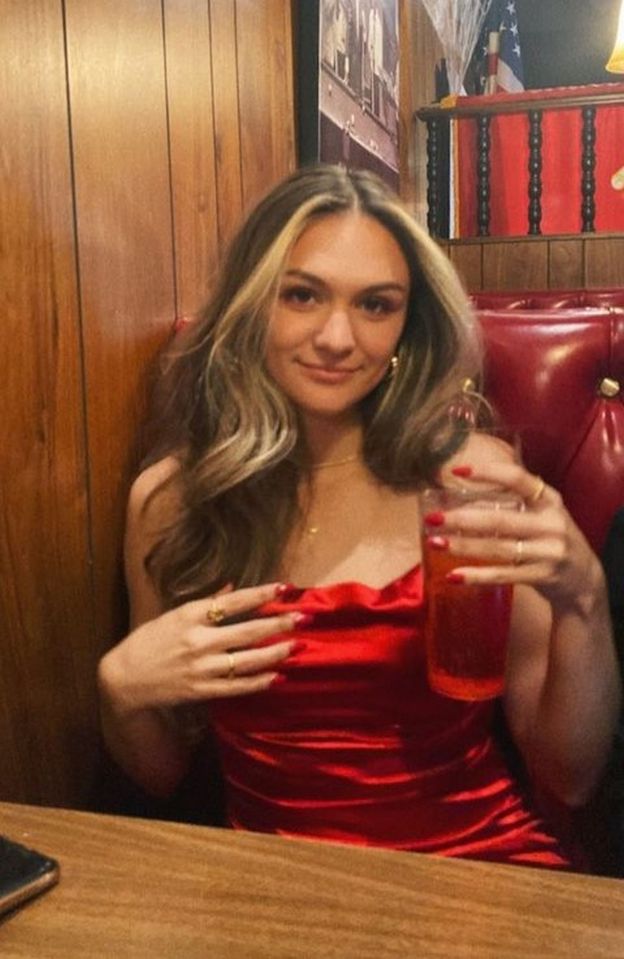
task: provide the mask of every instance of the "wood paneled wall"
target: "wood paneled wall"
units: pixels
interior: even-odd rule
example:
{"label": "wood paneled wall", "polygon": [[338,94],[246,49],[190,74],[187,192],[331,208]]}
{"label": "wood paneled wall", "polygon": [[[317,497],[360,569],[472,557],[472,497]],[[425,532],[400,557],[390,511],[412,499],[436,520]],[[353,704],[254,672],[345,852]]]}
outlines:
{"label": "wood paneled wall", "polygon": [[442,48],[424,6],[411,0],[401,0],[400,7],[401,34],[400,39],[400,123],[401,195],[418,221],[426,228],[427,218],[427,168],[426,146],[427,136],[425,124],[414,122],[413,115],[417,109],[435,101],[435,63],[442,55]]}
{"label": "wood paneled wall", "polygon": [[0,203],[2,335],[0,446],[0,799],[80,806],[88,800],[97,744],[94,676],[97,659],[125,628],[120,553],[124,507],[144,405],[146,373],[177,315],[193,313],[205,298],[214,267],[243,210],[295,165],[290,3],[285,0],[0,0],[0,144]]}
{"label": "wood paneled wall", "polygon": [[455,241],[442,244],[470,291],[495,290],[583,289],[624,286],[624,236],[601,234],[569,237],[517,238]]}

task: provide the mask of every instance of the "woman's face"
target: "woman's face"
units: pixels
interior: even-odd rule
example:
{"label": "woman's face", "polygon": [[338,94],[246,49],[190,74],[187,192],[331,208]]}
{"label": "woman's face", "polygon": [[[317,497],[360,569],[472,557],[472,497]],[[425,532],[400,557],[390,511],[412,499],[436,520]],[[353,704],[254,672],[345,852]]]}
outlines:
{"label": "woman's face", "polygon": [[292,250],[281,279],[277,301],[270,316],[267,343],[266,366],[275,381],[304,415],[352,418],[357,405],[386,375],[405,323],[410,281],[408,265],[397,242],[390,232],[372,217],[356,212],[329,214],[314,222],[302,233]]}

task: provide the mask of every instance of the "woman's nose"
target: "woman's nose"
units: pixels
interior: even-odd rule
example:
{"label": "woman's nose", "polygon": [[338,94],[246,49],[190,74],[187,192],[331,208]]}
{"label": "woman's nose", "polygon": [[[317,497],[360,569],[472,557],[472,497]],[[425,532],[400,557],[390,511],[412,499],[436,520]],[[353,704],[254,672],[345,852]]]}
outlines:
{"label": "woman's nose", "polygon": [[347,307],[340,305],[332,305],[316,335],[315,340],[317,346],[335,352],[342,352],[349,351],[356,345],[349,311]]}

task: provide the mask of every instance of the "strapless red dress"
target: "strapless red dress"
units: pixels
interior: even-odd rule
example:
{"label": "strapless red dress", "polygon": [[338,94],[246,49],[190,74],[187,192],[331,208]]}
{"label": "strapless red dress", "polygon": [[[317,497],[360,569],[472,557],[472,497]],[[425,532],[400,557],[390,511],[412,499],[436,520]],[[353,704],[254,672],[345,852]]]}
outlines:
{"label": "strapless red dress", "polygon": [[259,695],[212,701],[209,708],[225,779],[227,812],[231,826],[247,830],[478,859],[539,865],[554,868],[574,868],[569,856],[530,805],[519,784],[514,779],[492,734],[494,704],[457,702],[433,692],[427,684],[423,632],[423,597],[421,569],[417,566],[381,590],[352,582],[298,590],[262,608],[266,615],[295,609],[313,616],[312,624],[296,633],[307,645],[283,666],[285,681]]}

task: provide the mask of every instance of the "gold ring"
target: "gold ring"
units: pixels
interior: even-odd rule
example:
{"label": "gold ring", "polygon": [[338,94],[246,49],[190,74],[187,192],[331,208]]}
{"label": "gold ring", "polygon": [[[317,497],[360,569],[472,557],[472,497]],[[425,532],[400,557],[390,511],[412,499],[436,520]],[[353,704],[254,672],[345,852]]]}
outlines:
{"label": "gold ring", "polygon": [[514,565],[518,565],[522,562],[524,551],[524,541],[520,539],[517,539],[515,545],[515,552],[513,562]]}
{"label": "gold ring", "polygon": [[536,486],[533,492],[527,497],[525,497],[525,501],[527,505],[532,506],[536,504],[542,496],[545,489],[546,485],[544,481],[541,477],[537,477],[537,481]]}
{"label": "gold ring", "polygon": [[225,618],[225,611],[214,602],[209,606],[206,617],[210,625],[219,625]]}
{"label": "gold ring", "polygon": [[230,679],[234,678],[236,676],[234,655],[231,651],[226,651],[226,655],[228,659],[228,669],[227,678]]}

